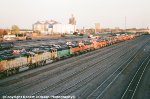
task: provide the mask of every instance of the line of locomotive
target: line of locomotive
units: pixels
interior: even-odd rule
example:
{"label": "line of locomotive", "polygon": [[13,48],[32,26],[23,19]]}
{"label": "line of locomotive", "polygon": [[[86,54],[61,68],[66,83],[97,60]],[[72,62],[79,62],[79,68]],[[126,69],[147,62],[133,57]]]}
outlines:
{"label": "line of locomotive", "polygon": [[123,36],[116,37],[112,37],[106,40],[96,39],[91,39],[90,41],[74,42],[63,45],[44,45],[35,47],[31,47],[24,49],[17,49],[9,52],[5,52],[0,54],[0,77],[8,76],[14,74],[15,74],[25,69],[30,69],[35,68],[41,66],[43,66],[52,62],[58,60],[73,56],[78,55],[82,53],[84,53],[97,49],[123,41],[132,39],[136,37],[136,35],[121,35]]}

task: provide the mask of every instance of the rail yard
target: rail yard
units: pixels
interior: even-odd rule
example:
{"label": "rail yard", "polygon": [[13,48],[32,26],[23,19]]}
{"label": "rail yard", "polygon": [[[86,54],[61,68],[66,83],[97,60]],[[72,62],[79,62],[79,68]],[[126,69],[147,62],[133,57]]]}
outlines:
{"label": "rail yard", "polygon": [[[22,41],[17,41],[13,43],[9,44],[5,47],[1,44],[0,59],[0,97],[5,99],[10,98],[16,98],[21,99],[21,96],[29,96],[25,98],[37,98],[41,99],[46,98],[54,99],[52,98],[73,99],[149,99],[150,97],[148,93],[150,92],[148,78],[150,74],[148,70],[149,70],[150,66],[150,35],[137,35],[132,34],[128,35],[122,35],[115,37],[110,37],[106,39],[100,38],[93,39],[89,38],[75,38],[47,39],[36,40]],[[147,90],[143,89],[147,88]]]}

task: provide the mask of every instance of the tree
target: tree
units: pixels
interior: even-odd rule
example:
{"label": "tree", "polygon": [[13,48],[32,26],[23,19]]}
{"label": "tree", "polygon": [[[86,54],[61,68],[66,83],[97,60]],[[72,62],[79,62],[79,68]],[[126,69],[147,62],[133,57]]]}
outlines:
{"label": "tree", "polygon": [[0,36],[6,35],[7,34],[7,30],[5,29],[0,29]]}
{"label": "tree", "polygon": [[12,34],[17,34],[17,36],[20,30],[18,26],[17,25],[13,25],[11,29]]}

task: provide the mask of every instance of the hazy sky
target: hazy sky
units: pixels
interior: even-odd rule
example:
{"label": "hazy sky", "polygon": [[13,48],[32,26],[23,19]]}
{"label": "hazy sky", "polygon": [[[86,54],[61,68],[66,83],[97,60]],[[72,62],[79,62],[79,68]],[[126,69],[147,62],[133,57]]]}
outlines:
{"label": "hazy sky", "polygon": [[125,15],[126,17],[127,28],[135,27],[139,28],[146,27],[150,27],[150,0],[0,0],[0,28],[9,28],[14,24],[18,25],[21,28],[32,28],[32,24],[39,20],[39,21],[46,20],[54,19],[55,20],[65,24],[68,23],[68,20],[72,13],[76,17],[77,23],[77,27],[94,27],[94,23],[98,22],[100,23],[102,28],[111,27],[109,28],[119,27],[124,28],[125,26]]}

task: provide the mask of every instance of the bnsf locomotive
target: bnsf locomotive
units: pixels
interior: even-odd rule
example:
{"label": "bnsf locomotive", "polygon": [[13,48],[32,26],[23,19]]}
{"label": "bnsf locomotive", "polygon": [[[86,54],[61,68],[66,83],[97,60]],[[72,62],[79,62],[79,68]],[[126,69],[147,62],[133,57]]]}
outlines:
{"label": "bnsf locomotive", "polygon": [[86,41],[74,44],[60,46],[58,45],[45,45],[38,47],[30,47],[26,49],[17,49],[9,52],[1,53],[0,56],[0,77],[7,76],[20,72],[18,71],[22,71],[24,68],[29,69],[35,68],[39,66],[44,66],[44,65],[56,60],[59,60],[65,58],[69,56],[79,55],[79,54],[94,50],[99,48],[114,44],[115,43],[131,39],[135,38],[135,35],[125,35],[123,36],[122,36],[110,38],[107,40],[96,40]]}

